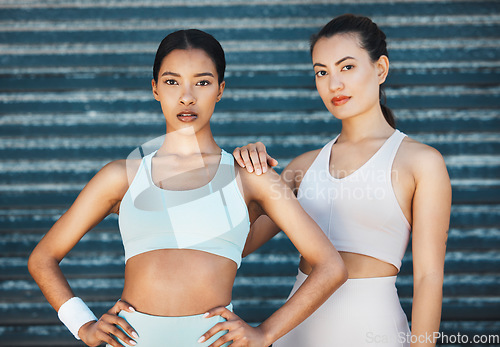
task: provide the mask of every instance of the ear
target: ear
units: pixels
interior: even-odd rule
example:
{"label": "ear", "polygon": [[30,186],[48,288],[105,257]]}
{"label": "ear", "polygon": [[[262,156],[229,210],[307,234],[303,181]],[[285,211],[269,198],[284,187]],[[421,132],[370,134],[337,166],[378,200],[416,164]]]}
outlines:
{"label": "ear", "polygon": [[223,92],[225,88],[225,81],[222,81],[219,86],[219,91],[217,97],[217,102],[219,102],[223,94]]}
{"label": "ear", "polygon": [[160,101],[157,89],[157,84],[153,78],[152,81],[152,89],[153,95],[155,99],[155,100]]}
{"label": "ear", "polygon": [[379,85],[384,83],[387,77],[389,70],[389,60],[387,56],[383,55],[378,59],[376,63],[377,73],[379,81]]}

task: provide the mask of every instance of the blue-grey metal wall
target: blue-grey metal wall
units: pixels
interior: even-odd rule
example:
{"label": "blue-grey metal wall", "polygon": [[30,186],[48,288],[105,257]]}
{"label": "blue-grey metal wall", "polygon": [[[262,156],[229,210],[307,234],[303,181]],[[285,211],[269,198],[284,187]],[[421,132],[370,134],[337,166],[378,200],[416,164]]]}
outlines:
{"label": "blue-grey metal wall", "polygon": [[[437,148],[445,157],[453,184],[453,204],[447,254],[441,330],[448,334],[500,334],[500,136],[500,1],[424,0],[330,0],[195,0],[191,1],[21,0],[0,0],[0,346],[80,346],[64,328],[27,272],[27,256],[37,242],[72,202],[80,190],[106,162],[125,157],[133,148],[164,133],[163,116],[150,91],[151,67],[157,45],[166,34],[176,29],[195,27],[210,32],[223,43],[228,61],[226,92],[213,117],[213,130],[219,144],[227,150],[261,139],[283,167],[292,158],[308,150],[319,148],[340,131],[339,124],[325,109],[315,89],[308,50],[308,36],[333,17],[347,12],[371,16],[388,35],[391,67],[387,93],[388,102],[399,120],[398,127],[414,138]],[[123,282],[123,250],[117,227],[117,216],[110,216],[87,235],[61,264],[77,294],[83,297],[97,313],[102,313],[118,299]],[[237,277],[234,293],[235,311],[250,322],[260,322],[283,303],[294,281],[298,256],[290,242],[281,234],[256,253],[245,259]],[[403,308],[411,318],[412,268],[410,247],[397,282]]]}

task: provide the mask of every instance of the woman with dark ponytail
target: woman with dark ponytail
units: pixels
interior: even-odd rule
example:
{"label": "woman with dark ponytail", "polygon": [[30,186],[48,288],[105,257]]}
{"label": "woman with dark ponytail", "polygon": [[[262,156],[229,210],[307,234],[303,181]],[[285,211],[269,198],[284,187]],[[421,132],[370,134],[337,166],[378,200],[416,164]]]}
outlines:
{"label": "woman with dark ponytail", "polygon": [[[339,252],[346,266],[349,279],[312,315],[296,328],[275,343],[273,347],[318,346],[435,346],[434,332],[439,330],[441,310],[444,260],[451,205],[451,185],[443,158],[437,150],[411,139],[396,129],[394,116],[386,105],[382,86],[390,69],[385,34],[369,18],[347,14],[335,18],[323,27],[311,40],[311,52],[317,89],[327,109],[343,123],[341,132],[322,148],[301,155],[290,162],[280,175],[295,193],[301,205],[318,224]],[[412,239],[413,275],[414,281],[411,334],[406,316],[400,305],[395,283],[411,233]],[[267,165],[275,166],[278,162],[268,155],[262,142],[235,149],[233,154],[240,165],[257,174],[267,171]],[[260,216],[252,226],[244,254],[251,253],[280,230],[265,216]],[[308,277],[310,267],[301,256],[297,278],[291,296]]]}
{"label": "woman with dark ponytail", "polygon": [[[58,220],[34,249],[28,262],[30,272],[49,302],[58,312],[58,316],[75,337],[90,346],[126,347],[222,347],[267,347],[301,322],[323,303],[348,277],[339,254],[319,227],[300,205],[292,192],[274,172],[258,177],[235,165],[233,156],[219,147],[212,134],[210,122],[213,112],[225,89],[224,73],[226,65],[223,48],[212,35],[196,29],[174,31],[166,36],[159,45],[153,67],[152,94],[159,103],[165,119],[166,133],[156,141],[151,141],[136,149],[129,158],[116,160],[105,165],[84,188],[70,208]],[[265,211],[287,234],[312,267],[310,278],[292,298],[257,327],[249,326],[233,312],[231,300],[234,282],[250,227],[250,220],[257,218],[257,211]],[[124,286],[120,299],[98,319],[82,299],[76,296],[58,264],[87,232],[111,213],[118,214],[118,222],[125,252]]]}

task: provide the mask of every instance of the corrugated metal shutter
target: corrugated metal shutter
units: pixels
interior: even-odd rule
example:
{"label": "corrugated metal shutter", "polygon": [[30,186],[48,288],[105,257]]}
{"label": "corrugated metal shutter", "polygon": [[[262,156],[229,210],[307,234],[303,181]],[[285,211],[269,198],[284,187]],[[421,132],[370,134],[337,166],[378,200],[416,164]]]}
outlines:
{"label": "corrugated metal shutter", "polygon": [[[453,205],[447,255],[441,330],[448,334],[500,334],[500,136],[500,2],[492,1],[363,0],[359,1],[223,0],[165,1],[45,0],[1,0],[0,13],[0,346],[82,346],[65,330],[26,270],[27,256],[41,237],[68,207],[86,182],[108,161],[123,158],[136,146],[162,134],[165,126],[161,112],[150,91],[151,68],[157,44],[169,31],[194,27],[208,31],[222,42],[228,61],[226,93],[213,118],[213,130],[217,140],[226,150],[261,139],[282,165],[303,152],[321,147],[339,131],[339,123],[326,111],[314,87],[307,42],[310,34],[336,15],[348,12],[371,16],[388,35],[392,68],[387,93],[389,106],[395,111],[400,129],[416,139],[437,148],[445,157],[453,184]],[[123,251],[115,217],[109,217],[88,234],[61,264],[74,289],[100,314],[119,297],[123,281]],[[259,323],[283,303],[294,281],[298,257],[294,247],[282,234],[243,261],[234,290],[235,311],[250,322]],[[411,255],[407,254],[397,283],[403,307],[410,318],[412,287]]]}

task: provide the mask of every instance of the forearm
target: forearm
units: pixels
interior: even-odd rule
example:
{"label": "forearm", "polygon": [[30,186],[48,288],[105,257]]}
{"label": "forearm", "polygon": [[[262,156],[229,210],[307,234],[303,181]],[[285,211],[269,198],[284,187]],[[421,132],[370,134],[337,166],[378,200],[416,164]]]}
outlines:
{"label": "forearm", "polygon": [[335,290],[339,288],[347,279],[347,273],[344,266],[333,266],[329,265],[325,266],[317,265],[312,270],[307,279],[287,302],[260,325],[259,328],[263,331],[269,345],[287,333],[298,325],[309,316],[327,300]]}
{"label": "forearm", "polygon": [[432,337],[432,343],[430,338],[424,338],[427,336],[434,336],[435,332],[439,331],[441,315],[442,301],[442,291],[443,277],[439,275],[430,275],[414,281],[414,292],[412,310],[412,328],[411,334],[415,337],[411,340],[417,343],[412,343],[411,347],[435,346],[435,342]]}

